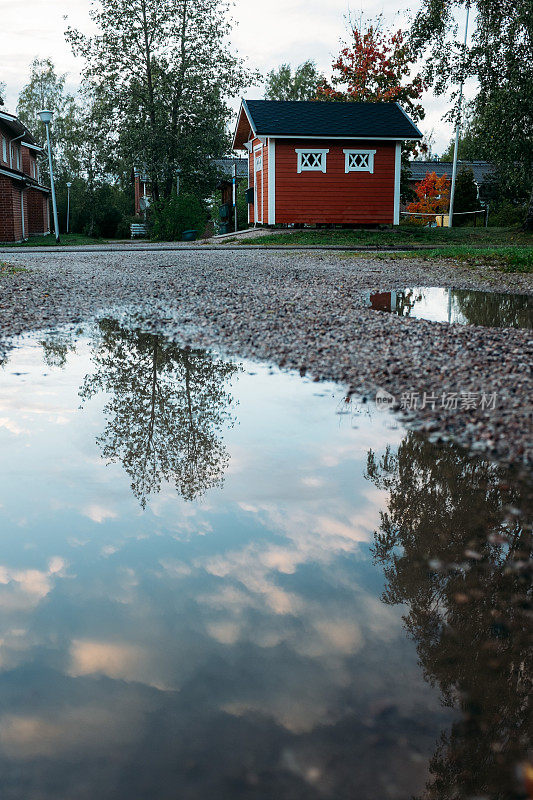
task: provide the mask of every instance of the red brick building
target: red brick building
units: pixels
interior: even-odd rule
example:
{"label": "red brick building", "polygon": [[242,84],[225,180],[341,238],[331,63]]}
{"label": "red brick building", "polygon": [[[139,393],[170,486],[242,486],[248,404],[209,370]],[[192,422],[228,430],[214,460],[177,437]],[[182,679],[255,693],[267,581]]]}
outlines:
{"label": "red brick building", "polygon": [[401,141],[422,139],[422,134],[397,103],[379,103],[243,100],[235,132],[233,148],[248,150],[249,174],[249,223],[254,224],[399,224],[400,206]]}
{"label": "red brick building", "polygon": [[0,242],[15,242],[22,241],[33,235],[46,234],[50,232],[49,189],[41,184],[38,156],[43,152],[27,128],[13,115],[0,111]]}

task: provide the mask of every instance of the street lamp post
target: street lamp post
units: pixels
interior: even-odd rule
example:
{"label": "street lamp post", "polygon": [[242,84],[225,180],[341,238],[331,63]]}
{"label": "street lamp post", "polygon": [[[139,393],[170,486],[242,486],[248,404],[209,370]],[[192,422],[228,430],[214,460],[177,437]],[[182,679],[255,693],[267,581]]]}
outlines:
{"label": "street lamp post", "polygon": [[69,223],[70,201],[70,189],[72,185],[72,183],[71,182],[67,182],[66,187],[67,185],[67,210],[66,231],[67,235],[69,232]]}
{"label": "street lamp post", "polygon": [[48,151],[50,175],[50,182],[51,188],[54,223],[56,243],[60,243],[56,198],[53,171],[51,147],[49,129],[53,116],[53,111],[49,110],[42,110],[37,112],[40,119],[45,125],[46,129]]}

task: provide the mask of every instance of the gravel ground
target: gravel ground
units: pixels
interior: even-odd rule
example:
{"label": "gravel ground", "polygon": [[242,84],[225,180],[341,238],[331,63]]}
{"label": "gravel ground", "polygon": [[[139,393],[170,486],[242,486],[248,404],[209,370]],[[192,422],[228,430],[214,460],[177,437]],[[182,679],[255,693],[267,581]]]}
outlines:
{"label": "gravel ground", "polygon": [[[413,426],[425,429],[435,437],[453,438],[477,452],[484,452],[501,461],[530,466],[533,460],[532,364],[533,342],[531,331],[442,324],[381,313],[364,308],[366,290],[426,285],[533,293],[533,276],[499,273],[486,266],[471,269],[448,262],[426,262],[409,259],[358,257],[326,251],[299,252],[233,251],[214,251],[92,252],[33,253],[27,250],[0,256],[10,263],[25,266],[31,271],[0,277],[0,348],[9,349],[9,337],[32,330],[88,320],[97,313],[131,311],[143,316],[143,326],[190,345],[216,346],[224,351],[261,359],[310,374],[317,379],[333,379],[346,385],[352,391],[372,397],[380,386],[400,400],[403,393],[435,394],[438,405],[404,414]],[[478,399],[474,408],[439,408],[442,393],[475,392]],[[478,396],[483,393],[496,395],[496,409],[481,409]]]}

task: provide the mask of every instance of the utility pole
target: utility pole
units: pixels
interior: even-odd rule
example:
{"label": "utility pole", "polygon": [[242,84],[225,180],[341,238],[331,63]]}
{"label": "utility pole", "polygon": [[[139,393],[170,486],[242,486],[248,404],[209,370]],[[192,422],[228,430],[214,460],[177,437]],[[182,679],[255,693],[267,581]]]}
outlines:
{"label": "utility pole", "polygon": [[454,198],[456,181],[458,149],[461,123],[461,115],[463,95],[464,77],[464,65],[466,54],[467,37],[469,16],[469,2],[467,2],[463,59],[463,69],[461,75],[460,92],[459,97],[457,119],[455,137],[454,155],[453,159],[452,178],[450,193],[449,214],[449,227],[453,227],[453,220]]}

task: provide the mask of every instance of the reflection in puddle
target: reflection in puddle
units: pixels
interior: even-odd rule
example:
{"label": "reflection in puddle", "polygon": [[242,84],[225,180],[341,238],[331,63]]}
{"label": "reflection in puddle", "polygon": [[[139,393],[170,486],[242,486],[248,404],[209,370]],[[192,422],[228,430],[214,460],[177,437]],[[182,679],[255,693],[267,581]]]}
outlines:
{"label": "reflection in puddle", "polygon": [[[520,492],[501,471],[483,460],[466,461],[461,451],[453,446],[438,450],[419,434],[409,432],[394,454],[389,447],[379,459],[370,451],[367,475],[374,485],[389,492],[389,501],[372,549],[376,564],[382,565],[387,582],[383,598],[385,604],[406,606],[405,626],[415,643],[425,678],[440,689],[445,705],[461,707],[463,714],[450,731],[443,734],[430,766],[432,774],[424,798],[473,797],[510,798],[509,781],[513,766],[524,761],[531,743],[531,694],[533,673],[531,659],[531,568],[532,564],[531,505]],[[530,522],[526,527],[524,513]]]}
{"label": "reflection in puddle", "polygon": [[527,643],[530,620],[528,565],[530,545],[522,522],[527,496],[508,473],[483,461],[469,461],[458,448],[434,446],[368,405],[358,414],[333,384],[316,384],[254,364],[240,364],[203,351],[181,349],[161,337],[128,330],[107,319],[88,336],[26,339],[9,355],[0,374],[0,525],[2,548],[0,571],[0,794],[12,798],[131,800],[135,798],[335,798],[523,798],[515,776],[528,754],[527,695],[532,676]]}
{"label": "reflection in puddle", "polygon": [[104,458],[110,463],[121,462],[130,479],[132,491],[145,509],[148,495],[160,490],[162,482],[173,483],[184,498],[191,501],[222,481],[228,457],[219,431],[231,420],[229,409],[232,399],[226,389],[229,378],[239,370],[236,365],[213,357],[204,351],[178,347],[153,334],[126,330],[113,320],[103,320],[99,325],[93,356],[94,371],[86,377],[79,396],[85,401],[103,391],[108,397],[103,412],[107,422],[104,432],[97,439]]}
{"label": "reflection in puddle", "polygon": [[499,327],[533,328],[533,299],[528,295],[498,293],[478,290],[450,289],[431,287],[413,287],[401,290],[381,292],[367,292],[367,307],[382,311],[393,312],[400,316],[424,319],[431,321]]}

